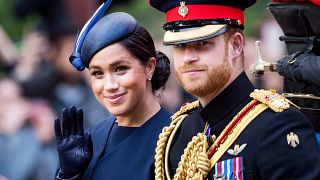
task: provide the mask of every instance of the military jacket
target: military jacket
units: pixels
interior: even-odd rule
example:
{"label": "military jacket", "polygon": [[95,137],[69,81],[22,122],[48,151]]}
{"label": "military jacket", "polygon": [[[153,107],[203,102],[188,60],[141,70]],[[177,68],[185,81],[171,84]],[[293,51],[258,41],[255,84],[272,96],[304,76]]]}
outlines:
{"label": "military jacket", "polygon": [[[320,149],[316,142],[315,133],[310,123],[303,114],[294,108],[290,108],[282,112],[275,112],[271,109],[267,109],[257,116],[245,129],[209,172],[207,179],[266,179],[270,180],[277,179],[304,179],[308,180],[315,179],[320,179]],[[189,114],[182,123],[175,136],[169,152],[169,164],[170,174],[172,178],[176,170],[182,154],[188,143],[199,132],[204,132],[206,122],[211,129],[211,134],[218,136],[239,111],[252,100],[248,95],[255,89],[245,74],[246,73],[242,73],[222,92],[208,104],[204,107],[200,107]]]}

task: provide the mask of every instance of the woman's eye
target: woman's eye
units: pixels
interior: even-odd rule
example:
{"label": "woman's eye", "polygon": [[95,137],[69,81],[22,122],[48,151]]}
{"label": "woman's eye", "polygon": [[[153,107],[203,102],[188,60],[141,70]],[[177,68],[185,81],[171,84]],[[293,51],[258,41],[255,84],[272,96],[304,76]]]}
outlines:
{"label": "woman's eye", "polygon": [[94,71],[90,74],[93,76],[98,79],[102,77],[103,75],[104,74],[100,71]]}
{"label": "woman's eye", "polygon": [[126,70],[130,69],[126,66],[120,66],[116,68],[115,71],[116,73],[120,73],[123,74],[127,71]]}

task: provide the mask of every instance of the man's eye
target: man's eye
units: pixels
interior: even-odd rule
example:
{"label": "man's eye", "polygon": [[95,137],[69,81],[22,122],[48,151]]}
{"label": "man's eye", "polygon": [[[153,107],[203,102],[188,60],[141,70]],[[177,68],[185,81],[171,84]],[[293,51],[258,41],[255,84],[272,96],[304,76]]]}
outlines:
{"label": "man's eye", "polygon": [[184,43],[180,44],[177,44],[173,46],[176,48],[185,48],[186,46],[186,44]]}
{"label": "man's eye", "polygon": [[208,44],[210,43],[207,41],[200,41],[199,40],[198,45],[203,46],[207,45]]}

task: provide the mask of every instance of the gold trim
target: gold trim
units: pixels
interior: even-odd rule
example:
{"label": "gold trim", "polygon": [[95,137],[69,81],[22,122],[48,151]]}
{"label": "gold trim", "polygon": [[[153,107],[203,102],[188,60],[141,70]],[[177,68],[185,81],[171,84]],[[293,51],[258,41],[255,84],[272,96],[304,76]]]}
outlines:
{"label": "gold trim", "polygon": [[169,173],[170,172],[169,167],[169,153],[172,142],[177,131],[181,125],[183,121],[188,115],[189,114],[185,114],[181,116],[180,115],[181,119],[176,123],[176,125],[169,137],[165,150],[165,171],[166,177],[168,180],[172,178],[171,177]]}

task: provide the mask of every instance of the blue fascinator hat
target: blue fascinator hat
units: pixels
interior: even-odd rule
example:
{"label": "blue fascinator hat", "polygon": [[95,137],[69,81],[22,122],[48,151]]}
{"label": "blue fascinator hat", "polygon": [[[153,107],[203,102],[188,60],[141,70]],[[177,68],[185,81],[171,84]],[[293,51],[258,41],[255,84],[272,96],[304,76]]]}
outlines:
{"label": "blue fascinator hat", "polygon": [[79,71],[83,71],[89,64],[91,59],[97,52],[106,47],[127,37],[134,32],[137,26],[137,21],[130,15],[126,13],[122,12],[118,12],[109,14],[101,18],[111,3],[112,0],[108,0],[108,1],[102,4],[82,29],[78,35],[75,42],[74,51],[69,58],[69,60],[73,67]]}

